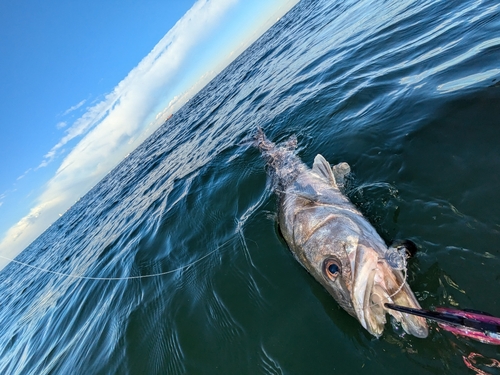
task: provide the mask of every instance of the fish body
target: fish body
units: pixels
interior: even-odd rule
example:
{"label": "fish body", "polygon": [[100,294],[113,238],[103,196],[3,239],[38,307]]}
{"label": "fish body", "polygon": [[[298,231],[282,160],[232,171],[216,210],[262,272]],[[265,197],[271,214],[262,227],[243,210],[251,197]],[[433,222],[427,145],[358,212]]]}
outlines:
{"label": "fish body", "polygon": [[417,337],[426,337],[428,333],[426,322],[423,318],[384,308],[386,302],[420,309],[419,304],[410,288],[405,282],[401,268],[394,262],[388,259],[397,259],[399,255],[396,249],[388,248],[373,226],[369,222],[341,191],[345,176],[351,170],[347,163],[340,163],[332,168],[322,155],[317,155],[311,168],[307,167],[298,157],[295,152],[297,142],[294,138],[280,145],[270,142],[260,129],[256,136],[256,143],[267,162],[268,171],[272,178],[274,188],[279,198],[278,219],[281,232],[295,258],[328,291],[344,310],[357,319],[374,336],[379,337],[383,332],[387,313],[391,314],[402,326],[405,331]]}

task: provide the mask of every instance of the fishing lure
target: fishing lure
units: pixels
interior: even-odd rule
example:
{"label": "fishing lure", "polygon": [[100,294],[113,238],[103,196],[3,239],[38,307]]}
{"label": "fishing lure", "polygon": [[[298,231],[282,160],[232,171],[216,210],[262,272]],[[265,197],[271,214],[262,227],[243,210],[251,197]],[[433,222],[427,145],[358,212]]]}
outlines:
{"label": "fishing lure", "polygon": [[385,307],[394,310],[405,313],[422,317],[432,321],[436,321],[441,328],[454,334],[467,337],[487,344],[500,345],[500,318],[491,315],[483,312],[467,309],[461,310],[442,307],[438,307],[434,310],[419,309],[387,303],[386,302]]}

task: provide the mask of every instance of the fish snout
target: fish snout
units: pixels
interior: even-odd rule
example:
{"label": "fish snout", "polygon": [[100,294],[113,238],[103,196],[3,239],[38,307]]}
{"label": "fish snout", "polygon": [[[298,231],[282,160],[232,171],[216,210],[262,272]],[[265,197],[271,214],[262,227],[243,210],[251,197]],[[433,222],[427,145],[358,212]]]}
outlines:
{"label": "fish snout", "polygon": [[353,296],[354,307],[359,321],[370,333],[379,338],[383,332],[387,319],[387,313],[394,317],[401,325],[406,332],[414,336],[421,338],[427,337],[428,331],[426,320],[420,317],[388,309],[384,304],[389,303],[415,308],[421,308],[413,293],[405,280],[401,271],[394,269],[383,259],[378,258],[364,263],[361,269],[356,272],[357,276],[354,281]]}

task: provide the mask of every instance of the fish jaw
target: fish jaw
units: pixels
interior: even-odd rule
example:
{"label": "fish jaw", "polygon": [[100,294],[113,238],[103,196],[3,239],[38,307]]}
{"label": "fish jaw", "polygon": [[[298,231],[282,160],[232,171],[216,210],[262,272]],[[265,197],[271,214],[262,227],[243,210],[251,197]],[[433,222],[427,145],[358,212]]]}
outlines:
{"label": "fish jaw", "polygon": [[426,320],[420,317],[387,309],[383,303],[393,303],[409,307],[421,308],[414,295],[402,276],[401,271],[393,269],[373,248],[359,244],[357,249],[352,282],[351,298],[356,316],[364,328],[377,338],[381,336],[385,326],[387,312],[400,322],[406,332],[420,338],[427,338],[428,332]]}

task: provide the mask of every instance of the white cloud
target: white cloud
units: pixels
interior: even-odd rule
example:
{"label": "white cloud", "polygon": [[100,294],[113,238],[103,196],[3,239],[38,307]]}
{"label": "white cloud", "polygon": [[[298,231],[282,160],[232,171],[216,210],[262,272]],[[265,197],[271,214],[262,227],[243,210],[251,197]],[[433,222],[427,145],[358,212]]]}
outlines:
{"label": "white cloud", "polygon": [[[54,175],[47,183],[30,212],[8,230],[0,244],[0,255],[9,258],[14,258],[77,200],[86,193],[130,152],[135,148],[173,113],[183,105],[276,20],[275,11],[281,16],[299,0],[281,0],[281,5],[273,8],[273,21],[260,19],[253,23],[253,34],[243,43],[234,46],[227,46],[228,50],[221,59],[206,67],[206,72],[190,87],[184,87],[177,92],[169,92],[169,87],[178,83],[178,77],[184,73],[184,66],[192,58],[191,54],[217,24],[237,0],[199,0],[192,7],[160,41],[146,57],[100,102],[88,108],[85,113],[66,130],[64,136],[44,157],[38,168],[45,166],[52,161],[68,142],[77,137],[83,137],[65,158]],[[86,101],[82,101],[65,112],[66,114],[81,107]],[[0,258],[0,270],[9,262]],[[228,58],[230,50],[237,51]]]}
{"label": "white cloud", "polygon": [[78,109],[85,104],[86,100],[86,98],[75,105],[66,110],[62,115],[63,116],[65,116],[70,113]]}
{"label": "white cloud", "polygon": [[[134,149],[163,122],[163,115],[151,126],[155,111],[165,98],[165,92],[172,81],[179,75],[189,54],[219,22],[236,0],[199,0],[191,8],[160,41],[146,57],[99,103],[91,107],[67,130],[65,135],[45,156],[39,167],[47,165],[64,145],[76,137],[84,136],[65,158],[54,176],[48,182],[29,214],[8,230],[0,245],[0,253],[8,257],[14,257],[28,245],[65,211],[79,197],[83,195],[130,152]],[[65,114],[82,106],[85,100],[65,111]],[[6,264],[0,265],[0,269]]]}
{"label": "white cloud", "polygon": [[[28,173],[32,171],[32,168],[30,168],[27,170],[15,180],[18,180],[16,181],[20,180],[25,177]],[[0,196],[0,199],[2,199],[2,196]]]}
{"label": "white cloud", "polygon": [[[132,119],[120,118],[136,128],[142,124],[136,122],[143,121],[158,104],[161,97],[161,93],[169,83],[178,74],[188,54],[196,44],[206,36],[224,14],[237,0],[219,0],[215,1],[199,0],[176,24],[160,41],[146,57],[115,88],[103,101],[92,107],[67,130],[65,135],[44,157],[38,168],[47,166],[55,157],[60,149],[71,140],[79,136],[83,136],[93,128],[115,113],[121,114],[128,112],[132,115]],[[105,124],[118,129],[121,125],[115,122],[112,126],[109,121]],[[67,110],[66,112],[83,105],[83,101]],[[129,104],[134,107],[126,108]],[[137,121],[132,125],[130,121]]]}

